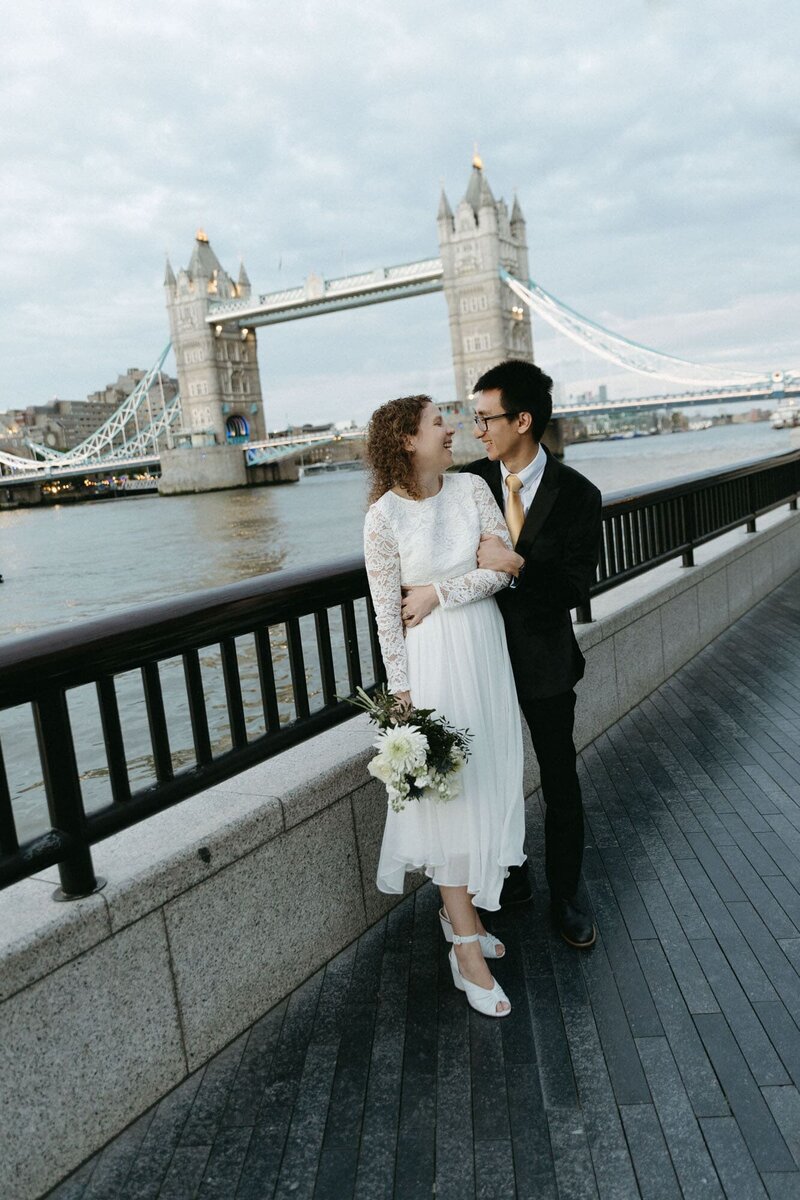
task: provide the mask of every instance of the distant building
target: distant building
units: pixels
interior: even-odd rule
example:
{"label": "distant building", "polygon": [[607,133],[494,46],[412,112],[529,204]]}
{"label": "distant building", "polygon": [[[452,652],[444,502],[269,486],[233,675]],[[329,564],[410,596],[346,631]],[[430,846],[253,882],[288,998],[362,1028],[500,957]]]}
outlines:
{"label": "distant building", "polygon": [[19,456],[24,457],[30,453],[25,444],[25,430],[20,418],[21,414],[16,410],[0,413],[0,451]]}

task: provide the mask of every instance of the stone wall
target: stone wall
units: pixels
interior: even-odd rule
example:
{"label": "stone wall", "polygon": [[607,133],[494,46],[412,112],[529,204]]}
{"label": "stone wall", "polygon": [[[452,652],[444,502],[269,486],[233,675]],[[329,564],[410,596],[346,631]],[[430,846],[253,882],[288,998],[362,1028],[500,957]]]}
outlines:
{"label": "stone wall", "polygon": [[159,495],[189,494],[247,486],[247,472],[242,445],[209,445],[202,447],[181,448],[161,451],[161,474],[158,486]]}
{"label": "stone wall", "polygon": [[[81,901],[57,905],[50,897],[58,876],[50,871],[0,892],[0,1195],[5,1200],[29,1200],[42,1194],[385,913],[398,898],[380,895],[373,885],[385,809],[380,786],[365,773],[373,733],[362,716],[96,846],[96,871],[109,882],[101,893]],[[667,581],[612,612],[597,604],[598,620],[577,630],[588,664],[578,703],[577,742],[588,744],[777,585],[800,568],[800,514],[784,512],[760,533],[731,535],[718,549],[705,547],[703,564],[688,570],[671,567]],[[529,744],[526,751],[526,795],[539,783]]]}

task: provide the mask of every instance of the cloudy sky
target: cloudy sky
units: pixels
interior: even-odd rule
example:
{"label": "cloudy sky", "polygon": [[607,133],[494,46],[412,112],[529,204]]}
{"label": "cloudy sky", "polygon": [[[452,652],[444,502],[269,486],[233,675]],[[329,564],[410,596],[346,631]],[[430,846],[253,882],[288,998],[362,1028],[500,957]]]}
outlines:
{"label": "cloudy sky", "polygon": [[[165,251],[176,268],[188,263],[197,226],[205,228],[222,263],[234,273],[242,255],[256,292],[299,284],[312,271],[331,276],[437,254],[435,215],[442,181],[453,204],[464,194],[476,140],[495,195],[518,195],[527,219],[532,275],[546,290],[615,331],[684,358],[761,369],[800,368],[800,77],[796,55],[800,18],[788,0],[650,0],[509,2],[286,0],[140,0],[32,2],[4,11],[0,79],[2,166],[0,233],[4,299],[0,409],[62,397],[81,398],[129,366],[150,366],[169,337],[162,288]],[[359,417],[389,396],[424,389],[446,400],[454,391],[444,298],[438,295],[268,328],[259,333],[259,355],[269,423]],[[653,389],[585,361],[567,343],[535,324],[537,361],[569,382],[583,375],[629,394]]]}

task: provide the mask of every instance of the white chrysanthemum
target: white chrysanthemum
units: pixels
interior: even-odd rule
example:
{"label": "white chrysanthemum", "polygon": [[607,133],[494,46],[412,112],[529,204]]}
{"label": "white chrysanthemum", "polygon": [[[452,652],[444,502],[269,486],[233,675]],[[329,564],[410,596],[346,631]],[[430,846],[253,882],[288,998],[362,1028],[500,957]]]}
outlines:
{"label": "white chrysanthemum", "polygon": [[413,773],[425,766],[428,750],[428,740],[416,726],[408,725],[390,728],[382,732],[374,744],[384,758],[396,772]]}

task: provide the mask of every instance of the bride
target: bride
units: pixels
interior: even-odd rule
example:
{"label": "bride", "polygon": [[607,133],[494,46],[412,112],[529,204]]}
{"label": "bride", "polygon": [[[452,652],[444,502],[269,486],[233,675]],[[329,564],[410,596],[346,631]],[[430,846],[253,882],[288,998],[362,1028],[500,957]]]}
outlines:
{"label": "bride", "polygon": [[482,535],[494,535],[511,545],[505,523],[486,482],[471,473],[449,474],[453,433],[429,397],[415,396],[390,401],[373,412],[367,435],[367,455],[373,478],[364,533],[365,558],[388,684],[399,704],[434,709],[454,726],[471,732],[470,756],[461,772],[459,795],[445,804],[428,799],[411,802],[401,812],[388,811],[376,881],[381,892],[402,893],[406,871],[421,869],[439,886],[443,905],[440,916],[446,940],[454,943],[449,956],[455,986],[465,991],[469,1005],[488,1016],[506,1017],[511,1004],[483,960],[504,956],[504,946],[485,930],[475,909],[497,910],[507,868],[525,861],[521,723],[503,625],[493,594],[510,584],[510,575],[476,567],[477,550]]}

